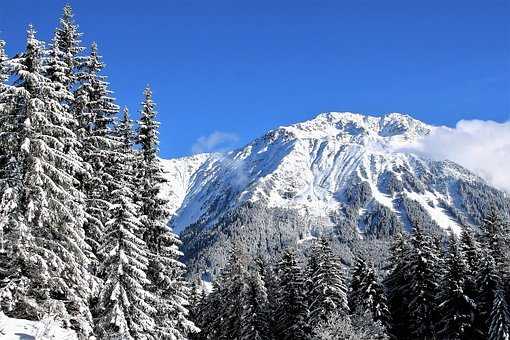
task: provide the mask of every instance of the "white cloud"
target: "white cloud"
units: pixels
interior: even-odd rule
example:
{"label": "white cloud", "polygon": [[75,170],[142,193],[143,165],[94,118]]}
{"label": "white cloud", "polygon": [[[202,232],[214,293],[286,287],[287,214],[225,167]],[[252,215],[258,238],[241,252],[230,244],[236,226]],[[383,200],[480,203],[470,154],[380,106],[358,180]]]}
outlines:
{"label": "white cloud", "polygon": [[472,171],[497,188],[510,192],[510,122],[500,123],[492,121],[472,120],[462,120],[457,123],[455,128],[439,127],[430,135],[421,140],[414,146],[405,150],[421,154],[437,160],[447,159],[455,162]]}
{"label": "white cloud", "polygon": [[210,152],[221,152],[226,151],[232,149],[239,140],[239,138],[237,134],[218,131],[215,131],[209,135],[199,137],[196,142],[192,146],[192,153],[195,154]]}

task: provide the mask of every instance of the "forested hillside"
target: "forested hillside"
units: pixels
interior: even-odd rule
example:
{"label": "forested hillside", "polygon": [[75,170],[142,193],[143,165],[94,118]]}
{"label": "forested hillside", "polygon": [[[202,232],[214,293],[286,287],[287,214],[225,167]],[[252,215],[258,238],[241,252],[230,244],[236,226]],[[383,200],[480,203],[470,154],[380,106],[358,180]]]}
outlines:
{"label": "forested hillside", "polygon": [[509,230],[508,223],[500,219],[494,212],[489,212],[478,235],[464,229],[459,237],[453,233],[440,237],[423,230],[422,226],[416,225],[410,234],[396,234],[382,266],[375,267],[371,257],[360,251],[351,262],[346,263],[333,252],[330,239],[323,237],[313,244],[308,254],[300,258],[292,248],[288,248],[277,259],[261,256],[254,258],[247,256],[241,245],[235,245],[230,252],[227,264],[222,270],[209,295],[201,295],[195,285],[192,296],[193,306],[191,312],[202,332],[192,336],[192,339],[311,339],[322,340],[345,339],[353,340],[370,339],[508,339],[510,332],[510,317],[508,305],[510,282]]}

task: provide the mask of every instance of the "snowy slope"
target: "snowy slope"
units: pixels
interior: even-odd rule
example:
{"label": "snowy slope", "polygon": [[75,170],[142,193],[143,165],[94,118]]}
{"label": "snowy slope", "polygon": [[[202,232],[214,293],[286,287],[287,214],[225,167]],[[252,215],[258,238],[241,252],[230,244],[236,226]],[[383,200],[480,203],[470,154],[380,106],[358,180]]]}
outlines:
{"label": "snowy slope", "polygon": [[54,320],[49,319],[40,321],[34,321],[9,318],[0,312],[0,340],[73,340],[77,340],[76,334],[73,331],[60,328],[55,324]]}
{"label": "snowy slope", "polygon": [[[173,226],[179,233],[191,224],[200,220],[212,224],[227,211],[247,201],[262,202],[268,206],[297,209],[304,214],[326,217],[333,211],[337,211],[346,202],[345,193],[353,183],[364,182],[370,187],[372,200],[395,212],[399,211],[395,199],[401,194],[421,204],[439,226],[459,231],[458,223],[440,207],[439,202],[454,202],[456,193],[448,190],[449,183],[461,179],[468,181],[482,181],[477,177],[452,163],[444,162],[434,162],[409,154],[396,151],[426,135],[435,128],[405,115],[394,113],[381,117],[374,117],[351,113],[330,112],[322,114],[309,121],[273,130],[241,149],[225,154],[204,154],[164,162],[169,182],[167,193],[174,215]],[[410,174],[425,178],[433,173],[436,179],[425,184],[423,190],[413,190],[404,187],[402,191],[389,192],[382,187],[381,182],[390,177],[402,182],[402,177]]]}

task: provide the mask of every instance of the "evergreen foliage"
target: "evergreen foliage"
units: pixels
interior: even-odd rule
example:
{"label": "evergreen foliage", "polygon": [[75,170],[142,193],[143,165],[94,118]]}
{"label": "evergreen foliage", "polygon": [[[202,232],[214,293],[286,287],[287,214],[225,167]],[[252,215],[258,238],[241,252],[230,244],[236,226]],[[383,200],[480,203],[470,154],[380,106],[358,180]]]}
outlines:
{"label": "evergreen foliage", "polygon": [[356,260],[352,274],[351,283],[349,293],[349,305],[351,311],[362,310],[367,311],[371,314],[371,318],[376,322],[380,322],[384,328],[389,328],[391,319],[383,286],[379,281],[373,266],[369,265],[363,258],[359,257]]}
{"label": "evergreen foliage", "polygon": [[[163,179],[157,156],[157,129],[160,125],[154,119],[154,108],[149,89],[140,127],[143,164],[140,168],[140,153],[136,150],[133,123],[125,110],[121,123],[117,123],[119,110],[105,76],[101,74],[104,66],[95,43],[87,56],[82,55],[81,35],[74,21],[71,7],[67,4],[48,49],[35,36],[35,29],[28,27],[26,50],[12,58],[6,57],[4,41],[0,41],[0,305],[3,312],[12,317],[38,320],[48,316],[63,326],[73,328],[80,337],[99,336],[109,338],[156,338],[187,339],[187,333],[199,331],[188,318],[187,302],[189,289],[183,277],[185,267],[180,261],[179,238],[166,227],[169,218],[165,201],[159,198],[159,186]],[[140,201],[140,182],[148,194]]]}
{"label": "evergreen foliage", "polygon": [[400,233],[395,235],[393,242],[390,249],[389,262],[388,268],[389,272],[383,282],[385,287],[392,321],[390,333],[394,335],[397,339],[406,339],[411,338],[410,315],[409,304],[412,298],[408,283],[410,278],[409,263],[409,257],[411,250],[411,245],[407,239],[403,234]]}
{"label": "evergreen foliage", "polygon": [[441,315],[438,333],[439,337],[450,339],[472,339],[476,337],[478,333],[474,328],[474,322],[476,314],[476,305],[472,296],[467,295],[468,267],[461,251],[456,237],[452,234],[449,239],[448,251],[446,259],[446,272],[442,280],[441,287],[438,297],[438,305]]}
{"label": "evergreen foliage", "polygon": [[433,339],[436,335],[435,327],[437,320],[437,313],[438,309],[436,297],[438,293],[440,274],[438,264],[439,260],[438,255],[438,250],[432,236],[425,234],[421,228],[415,226],[411,239],[412,249],[409,256],[408,270],[409,270],[409,278],[408,287],[411,299],[409,302],[409,314],[411,318],[411,327],[416,338],[424,339]]}
{"label": "evergreen foliage", "polygon": [[166,207],[168,202],[160,196],[161,185],[165,182],[158,156],[159,148],[158,128],[160,123],[156,120],[156,112],[151,90],[148,86],[144,92],[137,139],[140,146],[141,161],[137,168],[138,174],[138,181],[141,189],[138,193],[140,208],[143,237],[147,245],[149,253],[149,262],[148,275],[151,283],[148,288],[151,292],[157,296],[156,305],[157,315],[155,315],[156,327],[159,336],[175,339],[185,339],[187,334],[198,331],[188,318],[187,297],[189,293],[189,287],[183,277],[186,267],[179,259],[183,255],[179,248],[181,242],[176,234],[172,232],[168,226],[169,214]]}
{"label": "evergreen foliage", "polygon": [[488,337],[489,340],[510,340],[510,312],[502,289],[498,289],[496,292],[490,317],[490,325]]}
{"label": "evergreen foliage", "polygon": [[247,293],[245,305],[245,310],[242,319],[242,324],[241,339],[246,340],[266,340],[270,338],[269,321],[267,317],[268,313],[267,307],[268,309],[267,291],[263,280],[259,272],[253,271],[249,276],[247,280],[248,282]]}
{"label": "evergreen foliage", "polygon": [[303,275],[303,271],[299,266],[297,262],[296,256],[293,250],[287,249],[282,255],[281,259],[278,265],[279,287],[277,299],[277,308],[275,317],[277,329],[275,331],[277,339],[287,340],[298,340],[307,339],[310,333],[310,327],[308,323],[309,312],[306,298],[305,281]]}
{"label": "evergreen foliage", "polygon": [[312,283],[313,287],[309,293],[312,299],[310,306],[310,323],[314,324],[320,321],[328,318],[329,314],[334,312],[347,315],[349,314],[349,308],[347,300],[347,288],[341,266],[340,260],[334,256],[329,241],[325,238],[321,238],[312,256],[317,258],[317,269],[312,275]]}
{"label": "evergreen foliage", "polygon": [[81,164],[75,155],[68,153],[70,145],[76,144],[76,135],[68,128],[74,120],[60,100],[68,95],[58,82],[52,82],[45,74],[44,44],[35,38],[35,30],[29,26],[26,51],[9,60],[9,69],[14,80],[9,101],[9,112],[4,116],[9,123],[5,126],[10,136],[7,148],[11,165],[7,178],[11,178],[15,184],[7,192],[11,200],[10,207],[21,235],[17,240],[11,240],[21,258],[17,259],[29,267],[35,266],[39,267],[34,277],[28,278],[18,285],[17,290],[24,290],[23,296],[12,312],[13,315],[22,315],[35,320],[51,310],[77,330],[87,333],[91,330],[91,317],[87,301],[90,296],[90,277],[88,270],[87,245],[84,241],[83,222],[83,196],[75,187],[76,181],[72,174],[81,171]]}
{"label": "evergreen foliage", "polygon": [[112,192],[112,202],[109,213],[110,219],[106,224],[105,240],[100,250],[104,257],[104,261],[98,271],[104,279],[104,284],[100,293],[98,308],[99,316],[96,328],[99,335],[106,338],[118,337],[128,339],[136,339],[145,338],[144,334],[154,333],[154,322],[152,315],[156,310],[151,304],[153,296],[144,289],[149,282],[146,276],[148,264],[147,246],[141,238],[141,224],[138,217],[138,208],[133,201],[134,152],[132,148],[132,137],[131,122],[126,109],[123,119],[118,128],[118,135],[122,143],[113,160],[115,165],[111,168],[114,170],[115,188]]}

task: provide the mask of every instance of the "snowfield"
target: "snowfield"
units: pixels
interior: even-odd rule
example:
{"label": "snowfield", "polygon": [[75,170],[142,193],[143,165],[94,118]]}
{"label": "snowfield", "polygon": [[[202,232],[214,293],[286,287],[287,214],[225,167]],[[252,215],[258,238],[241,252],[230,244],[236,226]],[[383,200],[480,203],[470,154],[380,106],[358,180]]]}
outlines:
{"label": "snowfield", "polygon": [[78,339],[76,335],[72,330],[64,329],[58,327],[53,319],[48,319],[39,321],[35,321],[9,318],[0,311],[0,340],[76,340]]}

